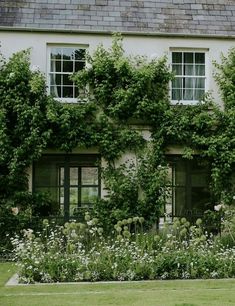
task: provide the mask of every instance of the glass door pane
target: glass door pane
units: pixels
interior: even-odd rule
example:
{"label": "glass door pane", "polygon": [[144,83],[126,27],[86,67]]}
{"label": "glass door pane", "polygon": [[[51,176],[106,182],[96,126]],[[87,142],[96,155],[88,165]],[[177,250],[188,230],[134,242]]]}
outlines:
{"label": "glass door pane", "polygon": [[82,205],[85,205],[94,203],[95,201],[98,197],[98,187],[82,187],[81,194],[81,201]]}
{"label": "glass door pane", "polygon": [[98,168],[96,167],[82,167],[81,170],[81,184],[84,185],[98,185]]}
{"label": "glass door pane", "polygon": [[76,214],[78,206],[78,187],[70,187],[69,192],[70,197],[70,201],[69,206],[70,216],[74,216],[72,215]]}
{"label": "glass door pane", "polygon": [[78,167],[70,167],[70,186],[78,186]]}
{"label": "glass door pane", "polygon": [[69,170],[69,210],[70,216],[72,216],[76,214],[78,206],[78,196],[79,198],[78,191],[79,179],[78,175],[79,171],[77,170],[80,168],[76,167],[70,167]]}
{"label": "glass door pane", "polygon": [[60,210],[60,214],[63,215],[64,215],[64,167],[60,167],[59,170],[59,198]]}

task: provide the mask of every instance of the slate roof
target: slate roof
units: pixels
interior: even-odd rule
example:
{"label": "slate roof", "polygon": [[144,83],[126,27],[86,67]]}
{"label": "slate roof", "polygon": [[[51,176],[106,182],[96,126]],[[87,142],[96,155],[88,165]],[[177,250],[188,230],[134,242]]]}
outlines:
{"label": "slate roof", "polygon": [[206,36],[210,35],[223,36],[235,36],[235,0],[146,0],[148,1],[132,0],[128,1],[122,0],[17,0],[13,1],[5,0],[0,0],[0,28],[14,28],[50,30],[80,31],[86,31],[109,32],[116,31],[125,33],[126,32],[148,33],[188,35],[199,35]]}

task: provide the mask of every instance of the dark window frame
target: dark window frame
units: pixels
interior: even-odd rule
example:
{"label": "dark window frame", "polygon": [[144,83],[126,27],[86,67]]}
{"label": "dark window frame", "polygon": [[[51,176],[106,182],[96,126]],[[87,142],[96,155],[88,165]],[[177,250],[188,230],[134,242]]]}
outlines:
{"label": "dark window frame", "polygon": [[[98,188],[98,198],[102,197],[101,196],[101,180],[100,161],[101,159],[99,154],[68,154],[70,155],[62,154],[43,154],[42,157],[45,161],[48,156],[50,162],[50,159],[59,159],[55,162],[57,179],[56,177],[56,185],[45,185],[35,184],[36,179],[36,164],[40,163],[40,159],[36,162],[33,163],[32,188],[33,193],[37,192],[36,189],[40,190],[40,188],[57,188],[57,201],[58,206],[61,206],[61,188],[64,188],[64,215],[65,219],[69,219],[71,217],[70,214],[70,190],[71,186],[73,187],[70,183],[70,168],[74,167],[78,168],[79,173],[78,176],[78,183],[76,187],[78,188],[78,204],[77,208],[79,209],[83,208],[88,209],[92,207],[93,203],[90,202],[82,203],[81,198],[81,194],[82,188],[86,188],[91,187]],[[98,184],[90,185],[81,185],[81,169],[86,167],[93,168],[93,167],[98,169]],[[60,178],[61,173],[60,172],[60,168],[64,168],[64,182],[62,186]]]}
{"label": "dark window frame", "polygon": [[[203,212],[198,209],[195,204],[192,197],[194,188],[202,188],[202,186],[194,186],[192,183],[193,165],[192,163],[200,163],[200,158],[196,156],[191,160],[183,159],[181,155],[167,155],[166,158],[167,164],[171,166],[171,177],[170,184],[167,184],[167,188],[171,188],[171,196],[170,194],[171,202],[172,212],[169,216],[166,211],[166,205],[169,205],[169,201],[165,203],[164,211],[165,215],[172,218],[177,217],[185,217],[190,219],[194,219],[198,217],[202,217]],[[176,167],[177,161],[181,161],[184,165],[185,175],[185,183],[177,184],[176,180]],[[177,213],[177,205],[180,205],[175,201],[177,201],[176,196],[176,191],[179,191],[181,189],[184,193],[185,206],[183,209],[185,213]],[[212,192],[210,193],[210,208],[212,208],[214,204],[214,200]],[[210,169],[208,163],[208,171],[206,171],[209,179]],[[208,184],[204,186],[207,188],[209,193],[209,180]],[[207,207],[205,207],[205,210],[210,209]],[[206,161],[201,160],[201,161],[206,163]]]}

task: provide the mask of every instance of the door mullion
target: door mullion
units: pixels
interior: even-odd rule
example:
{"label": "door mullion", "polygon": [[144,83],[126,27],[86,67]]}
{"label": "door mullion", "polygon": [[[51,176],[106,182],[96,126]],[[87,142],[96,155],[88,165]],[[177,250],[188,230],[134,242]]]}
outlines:
{"label": "door mullion", "polygon": [[81,175],[81,168],[79,165],[78,170],[78,207],[81,208],[81,182],[82,184],[81,180],[82,182]]}
{"label": "door mullion", "polygon": [[68,220],[69,218],[69,211],[70,193],[70,181],[69,164],[68,157],[65,158],[64,176],[64,216],[65,220]]}

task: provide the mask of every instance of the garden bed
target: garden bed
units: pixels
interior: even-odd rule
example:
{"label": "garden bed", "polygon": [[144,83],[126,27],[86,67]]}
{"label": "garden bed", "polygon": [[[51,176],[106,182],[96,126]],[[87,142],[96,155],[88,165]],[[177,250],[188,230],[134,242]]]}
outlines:
{"label": "garden bed", "polygon": [[[185,218],[174,220],[174,225],[168,225],[159,233],[143,232],[142,219],[138,217],[120,221],[115,225],[116,234],[111,237],[105,237],[97,219],[91,219],[87,213],[85,223],[70,222],[62,226],[51,226],[45,220],[43,232],[35,233],[31,230],[25,230],[23,239],[17,238],[12,240],[15,247],[15,258],[18,262],[19,274],[19,282],[24,283],[31,283],[40,282],[44,283],[63,282],[129,281],[166,279],[229,278],[235,277],[235,247],[221,244],[221,239],[217,239],[203,231],[200,220],[192,227]],[[135,230],[131,233],[131,228]]]}

